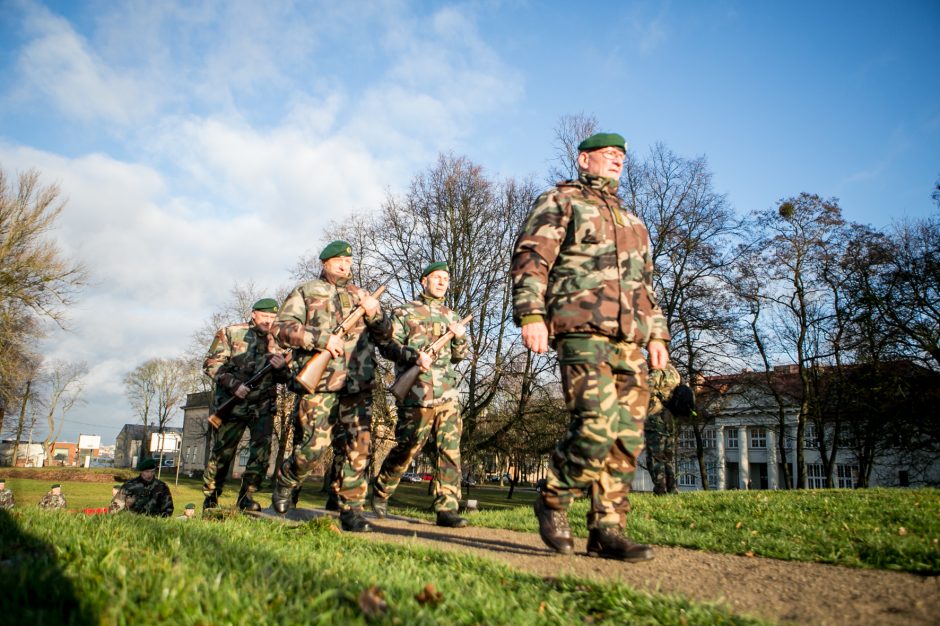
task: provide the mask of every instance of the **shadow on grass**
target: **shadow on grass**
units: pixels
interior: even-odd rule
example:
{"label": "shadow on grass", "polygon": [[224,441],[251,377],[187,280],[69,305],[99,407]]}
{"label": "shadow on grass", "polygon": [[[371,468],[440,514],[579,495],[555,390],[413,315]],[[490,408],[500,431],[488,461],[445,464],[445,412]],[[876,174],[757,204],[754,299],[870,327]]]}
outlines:
{"label": "shadow on grass", "polygon": [[53,547],[20,528],[16,515],[0,509],[0,591],[0,621],[10,624],[53,625],[61,624],[79,626],[97,624],[99,619],[78,600],[73,584],[65,575],[57,561]]}

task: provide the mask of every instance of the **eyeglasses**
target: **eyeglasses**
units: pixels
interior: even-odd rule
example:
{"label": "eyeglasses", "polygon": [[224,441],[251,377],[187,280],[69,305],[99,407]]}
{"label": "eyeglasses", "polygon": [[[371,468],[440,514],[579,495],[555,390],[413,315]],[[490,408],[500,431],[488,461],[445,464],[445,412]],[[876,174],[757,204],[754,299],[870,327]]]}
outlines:
{"label": "eyeglasses", "polygon": [[618,149],[612,147],[596,151],[595,152],[605,158],[609,160],[613,160],[617,159],[622,160],[625,158],[625,153]]}

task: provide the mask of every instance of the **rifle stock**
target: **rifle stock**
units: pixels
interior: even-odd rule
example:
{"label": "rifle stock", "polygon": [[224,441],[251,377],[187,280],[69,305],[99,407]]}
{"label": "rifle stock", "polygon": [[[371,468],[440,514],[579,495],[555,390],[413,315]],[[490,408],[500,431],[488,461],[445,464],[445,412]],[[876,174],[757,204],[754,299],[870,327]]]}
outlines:
{"label": "rifle stock", "polygon": [[[332,358],[332,354],[327,350],[319,350],[303,367],[294,378],[308,393],[314,393],[322,377]],[[360,303],[337,327],[332,333],[343,339],[366,312]],[[385,285],[381,285],[371,296],[378,299],[385,290]]]}
{"label": "rifle stock", "polygon": [[[420,366],[415,364],[401,374],[392,384],[388,389],[398,401],[403,403],[408,393],[412,388],[416,382],[421,372]],[[439,337],[429,346],[423,350],[433,358],[436,358],[438,354],[443,348],[455,335],[449,330]],[[469,315],[460,321],[459,324],[465,325],[471,321],[473,316]]]}

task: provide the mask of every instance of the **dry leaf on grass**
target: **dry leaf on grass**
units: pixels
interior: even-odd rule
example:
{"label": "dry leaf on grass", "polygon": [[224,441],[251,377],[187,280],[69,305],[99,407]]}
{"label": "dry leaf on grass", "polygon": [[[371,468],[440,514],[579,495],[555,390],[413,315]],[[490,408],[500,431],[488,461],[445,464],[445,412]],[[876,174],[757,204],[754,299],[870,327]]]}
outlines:
{"label": "dry leaf on grass", "polygon": [[415,596],[417,602],[422,605],[430,604],[430,605],[435,606],[443,600],[443,594],[437,591],[433,585],[429,583],[422,590],[422,591]]}
{"label": "dry leaf on grass", "polygon": [[387,611],[388,606],[384,599],[384,595],[381,589],[375,585],[362,591],[358,598],[358,604],[362,612],[368,617],[375,617],[383,614]]}

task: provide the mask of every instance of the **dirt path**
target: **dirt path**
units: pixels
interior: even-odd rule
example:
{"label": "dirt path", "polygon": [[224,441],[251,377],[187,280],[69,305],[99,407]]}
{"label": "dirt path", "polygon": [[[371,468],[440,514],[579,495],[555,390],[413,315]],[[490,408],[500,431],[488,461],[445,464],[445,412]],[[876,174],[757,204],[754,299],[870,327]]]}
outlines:
{"label": "dirt path", "polygon": [[[862,570],[828,565],[735,556],[668,547],[657,547],[653,561],[632,564],[586,557],[584,539],[576,539],[575,556],[560,556],[550,552],[536,534],[484,528],[444,529],[421,520],[392,516],[384,520],[372,520],[376,532],[360,535],[363,539],[429,547],[472,554],[501,561],[515,568],[545,577],[568,575],[597,580],[619,580],[633,588],[684,596],[691,600],[725,605],[736,614],[753,616],[785,623],[825,625],[935,625],[940,623],[940,577],[925,577],[889,571]],[[289,512],[288,518],[301,521],[327,512],[302,509]]]}

